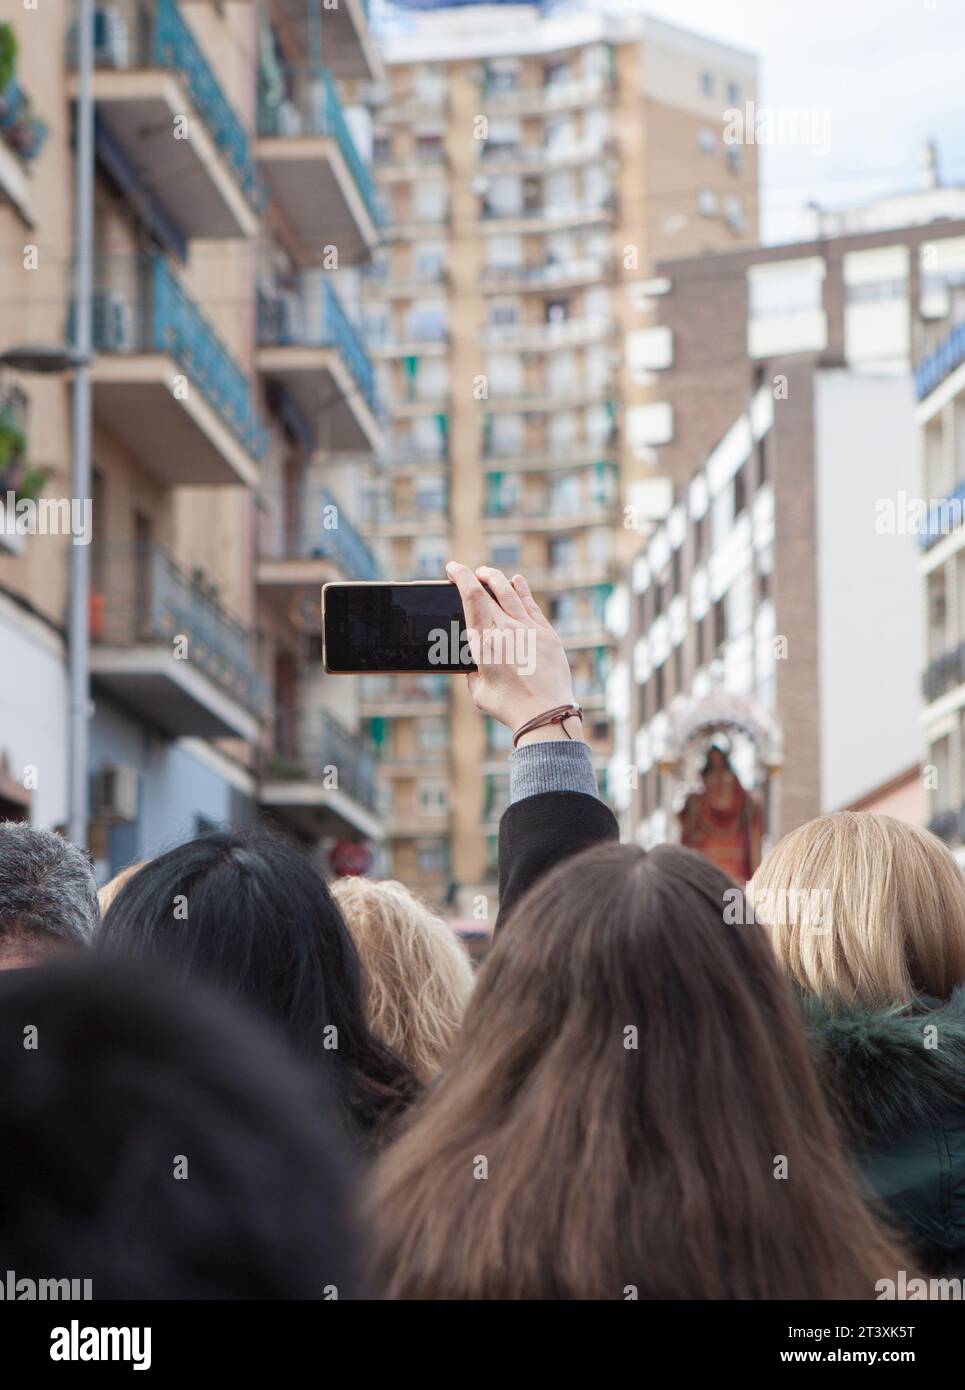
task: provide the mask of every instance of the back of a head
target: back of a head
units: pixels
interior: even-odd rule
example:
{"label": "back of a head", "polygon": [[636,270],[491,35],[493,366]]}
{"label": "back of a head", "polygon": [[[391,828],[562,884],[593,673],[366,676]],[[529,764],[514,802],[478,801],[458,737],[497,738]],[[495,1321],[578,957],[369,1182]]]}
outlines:
{"label": "back of a head", "polygon": [[367,1134],[404,1105],[415,1085],[400,1059],[374,1037],[365,1021],[360,964],[353,940],[324,881],[305,855],[279,838],[261,833],[250,835],[215,832],[181,845],[144,864],[125,884],[106,913],[99,940],[105,952],[136,957],[160,957],[175,969],[226,991],[278,1024],[298,1053],[324,1067],[348,1123],[360,1135]]}
{"label": "back of a head", "polygon": [[[369,1202],[380,1242],[375,1278],[399,1297],[622,1298],[630,1286],[642,1297],[871,1297],[874,1268],[894,1257],[868,1216],[852,1184],[814,1072],[796,1007],[761,929],[743,923],[743,898],[732,881],[699,855],[672,845],[650,851],[611,844],[590,849],[554,869],[520,901],[484,965],[447,1067],[379,1168]],[[779,1181],[782,1155],[794,1181]]]}
{"label": "back of a head", "polygon": [[0,976],[0,1265],[26,1278],[91,1279],[93,1298],[321,1298],[334,1285],[342,1298],[355,1292],[355,1238],[350,1224],[351,1178],[319,1084],[269,1031],[207,991],[126,965],[90,956]]}
{"label": "back of a head", "polygon": [[353,935],[362,960],[367,1018],[375,1033],[398,1052],[422,1080],[428,1081],[438,1072],[460,1026],[473,986],[473,974],[468,955],[449,926],[399,882],[352,877],[334,881],[332,892]]}
{"label": "back of a head", "polygon": [[4,822],[0,824],[0,969],[39,963],[43,959],[62,950],[89,945],[100,921],[96,886],[87,858],[76,846],[55,833],[18,822]]}
{"label": "back of a head", "polygon": [[923,995],[945,1000],[965,979],[965,878],[948,848],[929,832],[882,814],[839,812],[811,821],[784,837],[766,857],[751,885],[755,914],[766,926],[782,968],[799,986],[828,1000],[879,1008]]}

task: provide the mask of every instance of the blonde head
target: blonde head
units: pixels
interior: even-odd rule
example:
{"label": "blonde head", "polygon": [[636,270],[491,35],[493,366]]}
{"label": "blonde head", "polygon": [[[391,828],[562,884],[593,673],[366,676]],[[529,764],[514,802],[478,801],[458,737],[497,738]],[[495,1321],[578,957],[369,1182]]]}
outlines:
{"label": "blonde head", "polygon": [[143,866],[146,861],[138,861],[127,866],[116,874],[110,881],[98,890],[98,895],[101,917],[105,917],[110,907],[124,886]]}
{"label": "blonde head", "polygon": [[437,1074],[459,1028],[473,988],[473,974],[468,955],[450,927],[399,882],[352,877],[337,879],[330,887],[358,947],[363,966],[366,1015],[373,1032],[394,1048],[426,1082]]}
{"label": "blonde head", "polygon": [[786,836],[766,857],[748,889],[756,917],[766,927],[784,971],[802,988],[821,996],[873,1007],[909,1002],[916,994],[945,999],[965,978],[965,880],[952,854],[936,836],[889,816],[862,812],[840,812],[815,819]]}

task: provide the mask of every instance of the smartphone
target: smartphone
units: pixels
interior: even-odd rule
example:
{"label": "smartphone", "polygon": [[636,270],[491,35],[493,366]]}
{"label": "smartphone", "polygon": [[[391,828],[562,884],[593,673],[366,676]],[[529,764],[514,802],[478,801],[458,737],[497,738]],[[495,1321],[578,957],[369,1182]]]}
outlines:
{"label": "smartphone", "polygon": [[476,669],[469,652],[461,597],[455,584],[448,580],[389,583],[376,581],[326,583],[321,594],[324,670],[332,674],[398,673],[416,672],[465,673]]}

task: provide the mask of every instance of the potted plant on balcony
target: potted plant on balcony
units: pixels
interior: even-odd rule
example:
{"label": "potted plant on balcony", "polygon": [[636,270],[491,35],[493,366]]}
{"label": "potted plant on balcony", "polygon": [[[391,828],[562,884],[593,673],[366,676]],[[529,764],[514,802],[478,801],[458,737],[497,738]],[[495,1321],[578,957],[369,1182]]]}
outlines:
{"label": "potted plant on balcony", "polygon": [[15,32],[11,24],[5,22],[0,24],[0,97],[13,78],[16,67],[16,63],[18,52],[18,43]]}

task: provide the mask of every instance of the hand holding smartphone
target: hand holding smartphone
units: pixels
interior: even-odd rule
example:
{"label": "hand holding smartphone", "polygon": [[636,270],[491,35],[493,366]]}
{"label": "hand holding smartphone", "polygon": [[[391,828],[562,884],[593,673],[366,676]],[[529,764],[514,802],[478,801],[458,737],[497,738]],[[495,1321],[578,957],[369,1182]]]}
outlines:
{"label": "hand holding smartphone", "polygon": [[[564,646],[519,574],[511,581],[500,571],[488,566],[475,571],[451,561],[447,568],[452,580],[399,583],[329,583],[322,590],[323,652],[325,670],[333,674],[440,672],[467,675],[470,694],[478,709],[515,731],[544,712],[573,702],[572,681]],[[569,728],[542,728],[524,736],[526,741],[558,737],[581,738],[572,720]]]}

